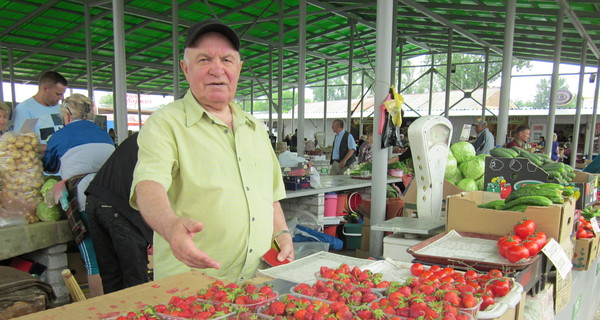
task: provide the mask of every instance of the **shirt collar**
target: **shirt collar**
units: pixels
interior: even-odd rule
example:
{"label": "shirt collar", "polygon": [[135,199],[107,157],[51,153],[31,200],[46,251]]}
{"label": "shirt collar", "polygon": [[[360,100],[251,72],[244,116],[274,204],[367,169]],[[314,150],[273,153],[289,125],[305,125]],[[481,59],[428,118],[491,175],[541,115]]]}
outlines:
{"label": "shirt collar", "polygon": [[[189,89],[188,91],[182,99],[184,103],[184,109],[186,116],[186,124],[188,127],[193,125],[201,119],[205,115],[215,122],[222,122],[211,115],[213,114],[208,113],[204,107],[200,104],[198,102],[193,95]],[[248,124],[254,131],[256,128],[256,123],[252,121],[252,117],[241,109],[236,103],[232,101],[229,104],[233,114],[233,118],[234,128],[235,128],[245,123]]]}

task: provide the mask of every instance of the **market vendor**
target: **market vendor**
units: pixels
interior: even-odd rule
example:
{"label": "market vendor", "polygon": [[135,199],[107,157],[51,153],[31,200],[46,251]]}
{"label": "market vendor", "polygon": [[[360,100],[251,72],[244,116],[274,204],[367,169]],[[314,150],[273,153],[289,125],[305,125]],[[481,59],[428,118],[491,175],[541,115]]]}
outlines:
{"label": "market vendor", "polygon": [[240,41],[233,29],[214,19],[209,19],[192,26],[188,32],[180,65],[190,86],[186,95],[155,112],[140,131],[138,139],[139,150],[138,161],[134,174],[130,204],[139,210],[154,232],[154,279],[159,279],[198,268],[210,276],[237,282],[252,278],[259,265],[261,256],[269,250],[272,240],[276,239],[281,248],[277,260],[294,259],[293,245],[279,200],[286,196],[280,168],[267,133],[258,120],[245,112],[233,101],[242,66],[240,54]]}
{"label": "market vendor", "polygon": [[514,146],[524,149],[526,148],[526,145],[530,137],[530,131],[531,133],[529,126],[525,125],[521,125],[517,127],[516,131],[516,135],[514,139],[510,142],[506,144],[505,148],[510,148]]}

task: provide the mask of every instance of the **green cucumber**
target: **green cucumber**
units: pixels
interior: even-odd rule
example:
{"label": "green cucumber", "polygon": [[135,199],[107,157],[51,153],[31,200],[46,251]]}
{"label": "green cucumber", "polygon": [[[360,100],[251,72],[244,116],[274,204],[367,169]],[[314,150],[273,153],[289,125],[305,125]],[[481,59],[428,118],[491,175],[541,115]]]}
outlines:
{"label": "green cucumber", "polygon": [[551,188],[560,190],[564,190],[565,188],[564,186],[559,184],[553,183],[544,183],[536,185],[541,188]]}
{"label": "green cucumber", "polygon": [[516,205],[510,208],[505,209],[505,210],[512,211],[517,211],[524,212],[529,205],[525,204],[521,205]]}
{"label": "green cucumber", "polygon": [[505,204],[505,200],[496,200],[492,201],[478,205],[479,208],[491,209],[495,209],[500,206],[503,208]]}
{"label": "green cucumber", "polygon": [[490,154],[495,157],[512,158],[516,157],[518,154],[517,152],[511,149],[507,148],[499,147],[497,147],[490,150]]}
{"label": "green cucumber", "polygon": [[508,202],[506,202],[506,206],[505,209],[509,209],[517,205],[521,205],[540,206],[548,206],[552,204],[551,200],[545,197],[541,196],[524,196]]}

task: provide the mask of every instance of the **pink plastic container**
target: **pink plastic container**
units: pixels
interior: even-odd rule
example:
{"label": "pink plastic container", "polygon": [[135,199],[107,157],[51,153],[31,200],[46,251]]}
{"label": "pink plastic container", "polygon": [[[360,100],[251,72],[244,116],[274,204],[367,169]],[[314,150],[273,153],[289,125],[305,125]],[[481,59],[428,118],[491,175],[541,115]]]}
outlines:
{"label": "pink plastic container", "polygon": [[336,212],[338,203],[337,194],[325,194],[324,207],[324,216],[330,217],[332,216],[336,216]]}

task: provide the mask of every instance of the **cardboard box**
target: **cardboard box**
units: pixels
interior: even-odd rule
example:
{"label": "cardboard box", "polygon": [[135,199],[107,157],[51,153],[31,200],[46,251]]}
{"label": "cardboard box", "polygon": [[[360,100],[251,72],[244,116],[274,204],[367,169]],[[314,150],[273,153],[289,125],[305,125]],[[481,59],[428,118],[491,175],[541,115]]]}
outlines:
{"label": "cardboard box", "polygon": [[600,235],[597,234],[594,238],[584,239],[578,239],[575,241],[574,254],[572,260],[573,266],[573,270],[585,270],[589,269],[592,264],[595,260],[597,256],[600,242]]}
{"label": "cardboard box", "polygon": [[569,303],[572,291],[572,272],[570,272],[565,280],[560,279],[560,276],[557,276],[559,283],[554,285],[554,308],[555,314],[562,310]]}
{"label": "cardboard box", "polygon": [[142,309],[147,305],[154,305],[162,303],[167,303],[172,296],[177,295],[188,296],[194,294],[199,290],[208,287],[215,279],[197,271],[191,271],[186,273],[147,283],[83,301],[47,310],[22,317],[17,319],[28,320],[46,320],[50,319],[71,320],[98,319],[111,318],[130,311],[134,311]]}
{"label": "cardboard box", "polygon": [[573,198],[568,199],[564,204],[554,204],[546,207],[532,206],[528,207],[525,212],[496,210],[479,208],[477,205],[491,201],[500,199],[499,194],[494,192],[475,191],[466,192],[448,197],[447,204],[447,216],[446,231],[453,230],[503,236],[512,230],[513,226],[519,221],[525,218],[535,221],[538,230],[544,232],[548,238],[555,238],[558,242],[572,234],[574,223],[575,204]]}
{"label": "cardboard box", "polygon": [[364,224],[361,228],[361,233],[362,235],[361,240],[360,249],[367,251],[371,250],[370,249],[370,233],[371,229],[370,226],[364,226]]}
{"label": "cardboard box", "polygon": [[366,259],[370,258],[370,252],[368,248],[366,249],[368,250],[356,249],[356,258]]}
{"label": "cardboard box", "polygon": [[[402,197],[405,203],[405,212],[407,209],[411,210],[416,211],[417,207],[417,189],[418,189],[416,180],[413,179],[404,193]],[[448,181],[444,180],[443,185],[443,190],[442,201],[444,202],[448,196],[458,194],[464,191]],[[406,213],[404,216],[407,217]]]}
{"label": "cardboard box", "polygon": [[576,203],[576,209],[583,209],[590,206],[595,204],[597,200],[597,195],[598,189],[597,187],[598,183],[597,179],[598,175],[586,173],[581,171],[575,171],[575,176],[571,182],[575,187],[579,188],[580,196]]}

